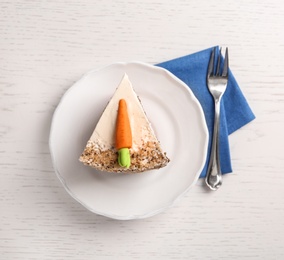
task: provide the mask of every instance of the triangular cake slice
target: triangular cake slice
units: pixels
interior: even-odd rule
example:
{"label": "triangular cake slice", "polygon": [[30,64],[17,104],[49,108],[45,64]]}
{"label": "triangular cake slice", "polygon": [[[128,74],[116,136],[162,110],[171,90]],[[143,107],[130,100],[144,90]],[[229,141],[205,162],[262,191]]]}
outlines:
{"label": "triangular cake slice", "polygon": [[[107,105],[96,126],[79,160],[85,164],[102,171],[113,172],[131,172],[133,173],[146,171],[160,168],[166,166],[169,161],[166,155],[162,150],[159,142],[146,115],[139,99],[132,86],[127,75],[125,74],[122,79],[113,96]],[[129,168],[121,167],[118,162],[118,152],[115,145],[115,135],[118,106],[120,99],[124,99],[127,104],[127,108],[132,134],[132,146],[129,150],[131,160],[131,164]]]}

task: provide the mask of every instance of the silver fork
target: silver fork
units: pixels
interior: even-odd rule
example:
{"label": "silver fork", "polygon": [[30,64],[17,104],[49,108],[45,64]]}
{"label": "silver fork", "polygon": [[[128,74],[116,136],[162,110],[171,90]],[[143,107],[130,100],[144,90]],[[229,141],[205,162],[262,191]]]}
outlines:
{"label": "silver fork", "polygon": [[214,70],[215,48],[213,48],[210,59],[208,67],[207,78],[207,85],[210,92],[213,97],[215,105],[214,129],[213,134],[211,151],[209,164],[206,176],[205,181],[208,187],[213,190],[217,190],[222,184],[222,176],[220,167],[219,148],[219,136],[220,114],[220,103],[223,95],[226,89],[228,80],[228,48],[226,48],[223,70],[221,74],[220,69],[221,61],[220,63],[221,51],[220,47],[217,63],[216,71]]}

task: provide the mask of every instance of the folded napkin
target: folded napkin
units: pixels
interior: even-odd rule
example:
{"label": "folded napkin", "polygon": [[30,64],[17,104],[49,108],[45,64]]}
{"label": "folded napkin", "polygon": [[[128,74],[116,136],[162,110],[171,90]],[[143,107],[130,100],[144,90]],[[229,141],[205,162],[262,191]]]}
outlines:
{"label": "folded napkin", "polygon": [[[214,104],[213,99],[207,87],[206,79],[208,64],[212,48],[210,48],[205,50],[189,55],[161,63],[156,65],[168,70],[188,85],[199,101],[203,109],[209,133],[209,139],[207,159],[203,170],[201,173],[200,177],[205,177],[209,161],[214,123]],[[229,69],[228,85],[221,102],[220,129],[220,148],[220,159],[221,171],[223,174],[232,172],[228,135],[232,133],[251,121],[255,118],[255,117],[240,89],[231,71]]]}

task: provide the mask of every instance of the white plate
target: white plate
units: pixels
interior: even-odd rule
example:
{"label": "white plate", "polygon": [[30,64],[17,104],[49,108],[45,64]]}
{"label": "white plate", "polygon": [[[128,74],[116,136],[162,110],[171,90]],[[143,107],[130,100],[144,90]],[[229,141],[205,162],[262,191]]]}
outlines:
{"label": "white plate", "polygon": [[[116,219],[130,219],[145,218],[156,214],[171,206],[195,184],[205,163],[208,140],[208,134],[203,111],[198,101],[188,87],[171,73],[159,67],[137,62],[129,63],[116,63],[99,70],[91,71],[85,75],[66,92],[56,110],[53,117],[49,144],[55,170],[59,179],[71,196],[92,212]],[[137,174],[115,174],[97,171],[91,167],[83,165],[78,159],[97,122],[107,103],[112,96],[122,77],[125,72],[128,74],[135,90],[142,102],[143,106],[163,149],[171,160],[169,164],[164,168]]]}

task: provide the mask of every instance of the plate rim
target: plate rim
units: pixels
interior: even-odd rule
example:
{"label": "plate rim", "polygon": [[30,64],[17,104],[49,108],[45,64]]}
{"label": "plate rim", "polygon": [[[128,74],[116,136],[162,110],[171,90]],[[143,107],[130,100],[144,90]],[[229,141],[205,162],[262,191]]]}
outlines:
{"label": "plate rim", "polygon": [[[188,85],[181,80],[172,73],[166,69],[162,67],[139,61],[119,61],[121,62],[116,62],[90,70],[85,73],[67,89],[61,97],[54,111],[51,119],[51,123],[48,143],[53,167],[57,177],[69,195],[78,202],[84,207],[88,210],[93,213],[113,219],[120,220],[127,220],[142,219],[150,217],[158,214],[172,207],[195,185],[199,178],[200,174],[203,169],[205,165],[208,150],[209,134],[204,113],[203,109],[199,101],[194,94]],[[192,100],[195,102],[201,115],[201,121],[205,136],[203,160],[199,169],[195,175],[194,180],[185,190],[176,197],[170,201],[166,205],[155,210],[150,211],[143,214],[130,214],[124,215],[105,213],[90,207],[76,196],[69,188],[57,167],[55,156],[53,152],[53,142],[52,138],[55,126],[54,122],[59,110],[63,103],[65,99],[74,88],[90,74],[95,73],[113,66],[126,66],[129,65],[138,65],[146,67],[149,69],[159,70],[162,71],[185,88],[190,95]]]}

